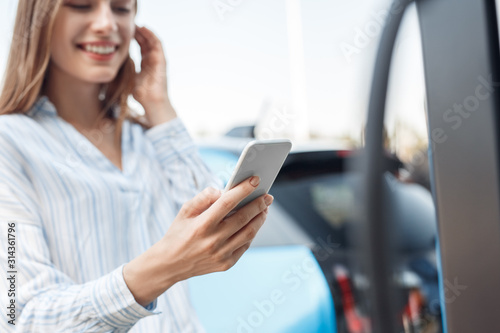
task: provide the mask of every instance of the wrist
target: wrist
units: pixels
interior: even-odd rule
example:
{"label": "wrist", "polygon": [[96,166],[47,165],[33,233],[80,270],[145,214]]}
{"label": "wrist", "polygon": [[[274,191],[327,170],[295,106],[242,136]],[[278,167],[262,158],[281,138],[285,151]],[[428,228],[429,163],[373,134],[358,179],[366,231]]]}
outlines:
{"label": "wrist", "polygon": [[153,301],[164,292],[176,283],[180,281],[175,275],[175,270],[169,267],[169,263],[164,262],[165,252],[161,250],[158,242],[145,252],[125,265],[123,269],[123,277],[129,289],[138,303],[145,307]]}
{"label": "wrist", "polygon": [[144,105],[143,106],[145,110],[145,115],[151,127],[170,121],[177,117],[176,111],[168,100],[166,101],[151,102]]}

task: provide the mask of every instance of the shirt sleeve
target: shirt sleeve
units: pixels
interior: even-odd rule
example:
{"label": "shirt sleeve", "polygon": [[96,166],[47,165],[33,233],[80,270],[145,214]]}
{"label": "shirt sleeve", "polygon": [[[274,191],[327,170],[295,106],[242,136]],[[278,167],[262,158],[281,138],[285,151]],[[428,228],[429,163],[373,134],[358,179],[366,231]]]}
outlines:
{"label": "shirt sleeve", "polygon": [[202,160],[197,147],[180,118],[176,118],[172,120],[153,127],[146,131],[146,135],[151,142],[155,150],[157,158],[171,186],[169,187],[172,192],[171,196],[175,201],[178,210],[182,204],[190,199],[207,187],[211,187],[222,189],[223,185],[221,180],[214,175]]}
{"label": "shirt sleeve", "polygon": [[[150,304],[146,309],[137,303],[124,281],[121,266],[96,280],[81,284],[75,283],[72,279],[53,264],[45,235],[36,193],[25,171],[17,161],[22,159],[22,155],[0,138],[0,264],[7,265],[9,256],[14,256],[7,269],[3,266],[0,270],[0,303],[3,309],[0,324],[0,332],[95,332],[126,331],[140,319],[154,314],[155,303]],[[5,315],[6,305],[15,303],[15,313],[14,318]],[[8,242],[8,238],[15,239],[15,242]],[[7,322],[14,319],[12,323]]]}

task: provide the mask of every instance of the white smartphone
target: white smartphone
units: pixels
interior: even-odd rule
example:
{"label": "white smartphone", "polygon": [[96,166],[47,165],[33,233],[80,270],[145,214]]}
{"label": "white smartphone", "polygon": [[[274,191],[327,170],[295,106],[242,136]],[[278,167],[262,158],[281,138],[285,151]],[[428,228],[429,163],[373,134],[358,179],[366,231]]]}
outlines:
{"label": "white smartphone", "polygon": [[234,171],[226,186],[225,191],[229,190],[251,176],[258,176],[260,180],[259,186],[248,196],[244,199],[231,211],[230,215],[241,207],[245,205],[260,196],[267,194],[292,147],[291,141],[287,139],[276,139],[274,140],[255,140],[248,143],[241,154]]}

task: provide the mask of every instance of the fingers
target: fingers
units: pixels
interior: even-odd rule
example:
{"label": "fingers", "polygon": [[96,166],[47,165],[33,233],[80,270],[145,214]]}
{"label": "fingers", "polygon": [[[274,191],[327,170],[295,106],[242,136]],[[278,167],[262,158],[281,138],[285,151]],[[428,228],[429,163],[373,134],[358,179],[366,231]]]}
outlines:
{"label": "fingers", "polygon": [[251,242],[250,242],[243,245],[239,248],[234,251],[233,254],[233,259],[235,262],[236,263],[244,253],[247,249],[248,250],[251,244]]}
{"label": "fingers", "polygon": [[221,191],[210,187],[205,189],[201,192],[197,194],[194,198],[185,203],[182,207],[180,213],[187,217],[195,217],[201,214],[208,208],[214,204],[221,196]]}
{"label": "fingers", "polygon": [[145,27],[140,27],[136,26],[135,34],[134,38],[135,37],[139,44],[141,48],[141,53],[146,53],[151,50],[157,48],[161,49],[161,43],[157,36],[150,30]]}
{"label": "fingers", "polygon": [[135,34],[134,36],[141,46],[142,47],[140,48],[149,46],[148,40],[144,34],[144,29],[147,29],[144,27],[140,27],[136,26]]}
{"label": "fingers", "polygon": [[270,195],[264,195],[254,200],[238,210],[238,211],[229,217],[224,218],[221,222],[220,226],[224,231],[226,240],[246,225],[259,214],[266,211],[268,207],[273,201],[273,197]]}
{"label": "fingers", "polygon": [[140,47],[141,53],[141,72],[138,74],[147,77],[152,78],[161,82],[166,75],[165,69],[166,61],[161,42],[157,36],[153,32],[146,28],[136,26],[135,37]]}
{"label": "fingers", "polygon": [[138,43],[140,47],[141,53],[143,55],[147,52],[146,49],[146,42],[145,38],[141,33],[140,35],[139,29],[136,29],[135,36],[134,36]]}
{"label": "fingers", "polygon": [[237,185],[237,186],[226,192],[208,209],[203,213],[212,223],[217,223],[223,219],[237,204],[250,194],[258,187],[259,183],[259,177],[253,176]]}
{"label": "fingers", "polygon": [[251,244],[251,242],[248,242],[237,249],[233,252],[228,263],[224,269],[225,270],[227,270],[236,264],[237,262],[241,257],[249,248]]}
{"label": "fingers", "polygon": [[245,244],[250,243],[255,237],[257,233],[265,222],[267,216],[267,212],[261,212],[236,233],[230,237],[221,249],[221,252],[232,252],[239,248]]}

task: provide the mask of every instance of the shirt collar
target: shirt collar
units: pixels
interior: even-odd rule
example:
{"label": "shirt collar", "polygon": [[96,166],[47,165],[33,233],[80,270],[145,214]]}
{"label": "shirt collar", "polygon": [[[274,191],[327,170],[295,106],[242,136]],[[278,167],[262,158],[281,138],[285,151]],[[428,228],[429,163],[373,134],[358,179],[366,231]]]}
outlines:
{"label": "shirt collar", "polygon": [[27,112],[29,116],[33,116],[40,111],[46,113],[50,115],[57,115],[57,111],[54,105],[50,101],[47,96],[43,95],[42,94],[37,100],[31,109]]}

